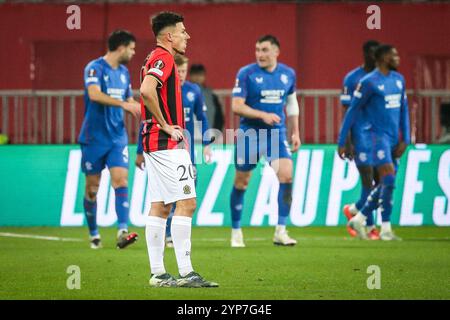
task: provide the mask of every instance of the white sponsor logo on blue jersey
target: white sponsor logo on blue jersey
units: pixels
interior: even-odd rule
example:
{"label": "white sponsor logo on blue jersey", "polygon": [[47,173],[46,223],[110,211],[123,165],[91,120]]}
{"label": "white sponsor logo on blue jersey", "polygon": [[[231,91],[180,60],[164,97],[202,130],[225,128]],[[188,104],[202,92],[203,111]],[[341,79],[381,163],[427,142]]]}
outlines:
{"label": "white sponsor logo on blue jersey", "polygon": [[401,94],[392,94],[390,95],[386,95],[385,98],[386,105],[385,106],[387,109],[398,108],[401,106]]}
{"label": "white sponsor logo on blue jersey", "polygon": [[121,101],[123,101],[123,97],[125,93],[125,89],[115,88],[107,88],[107,94],[111,97],[117,99]]}
{"label": "white sponsor logo on blue jersey", "polygon": [[282,103],[283,100],[282,99],[285,93],[285,90],[261,90],[261,96],[263,97],[260,101],[261,103],[265,103],[274,104]]}

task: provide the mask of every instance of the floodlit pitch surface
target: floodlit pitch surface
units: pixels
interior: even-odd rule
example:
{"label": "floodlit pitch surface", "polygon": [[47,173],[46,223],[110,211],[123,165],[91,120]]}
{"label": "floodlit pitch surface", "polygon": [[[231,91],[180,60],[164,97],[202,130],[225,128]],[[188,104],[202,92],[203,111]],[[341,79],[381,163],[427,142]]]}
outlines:
{"label": "floodlit pitch surface", "polygon": [[[343,227],[325,227],[289,228],[290,235],[298,239],[300,243],[294,247],[276,247],[272,243],[273,228],[243,228],[247,248],[230,248],[229,242],[230,228],[198,227],[193,228],[193,241],[192,258],[195,269],[206,278],[218,282],[221,287],[202,289],[170,288],[152,288],[148,285],[149,267],[145,240],[144,229],[133,229],[140,234],[139,242],[124,250],[115,249],[115,228],[101,228],[104,249],[92,250],[89,246],[86,228],[10,228],[2,227],[0,231],[0,299],[244,299],[450,299],[450,228],[431,227],[396,228],[397,234],[404,238],[401,242],[362,241],[350,238]],[[166,249],[165,260],[167,271],[175,275],[177,271],[173,249]],[[68,289],[75,273],[68,273],[68,267],[74,265],[80,268],[80,289]],[[368,266],[379,266],[379,289],[372,289],[376,284],[375,275]]]}

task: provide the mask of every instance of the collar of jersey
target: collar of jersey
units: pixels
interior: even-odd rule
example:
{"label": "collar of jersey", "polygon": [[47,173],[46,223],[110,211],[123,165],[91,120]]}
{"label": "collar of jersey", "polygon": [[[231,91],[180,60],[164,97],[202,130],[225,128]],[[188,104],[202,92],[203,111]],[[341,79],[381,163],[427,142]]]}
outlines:
{"label": "collar of jersey", "polygon": [[278,72],[279,67],[279,63],[277,62],[276,68],[271,72],[267,71],[266,69],[262,68],[256,63],[257,67],[264,72],[268,74],[274,74],[277,70]]}
{"label": "collar of jersey", "polygon": [[103,64],[109,68],[110,69],[114,71],[116,71],[120,69],[121,64],[118,64],[120,65],[116,68],[113,68],[105,59],[102,55],[101,59]]}
{"label": "collar of jersey", "polygon": [[170,51],[163,47],[159,45],[155,46],[158,48],[160,48],[169,53],[170,53]]}

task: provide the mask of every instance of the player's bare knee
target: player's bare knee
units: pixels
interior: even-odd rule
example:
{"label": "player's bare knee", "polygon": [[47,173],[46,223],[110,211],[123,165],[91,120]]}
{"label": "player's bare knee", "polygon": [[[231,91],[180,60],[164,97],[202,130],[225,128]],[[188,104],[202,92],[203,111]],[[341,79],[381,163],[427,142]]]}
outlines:
{"label": "player's bare knee", "polygon": [[292,178],[292,174],[284,174],[279,176],[279,182],[282,183],[292,183],[293,179]]}
{"label": "player's bare knee", "polygon": [[190,199],[182,200],[177,202],[175,211],[175,215],[186,216],[192,217],[193,214],[196,208],[196,198],[192,198]]}
{"label": "player's bare knee", "polygon": [[119,188],[128,187],[128,179],[126,178],[120,178],[118,179],[113,179],[111,182],[112,187],[115,189]]}
{"label": "player's bare knee", "polygon": [[98,185],[91,185],[86,187],[86,196],[89,201],[93,201],[97,199],[96,198],[98,190]]}
{"label": "player's bare knee", "polygon": [[159,217],[165,219],[167,219],[169,215],[172,208],[172,205],[165,205],[162,203],[152,203],[152,205],[150,211],[149,216],[154,216]]}
{"label": "player's bare knee", "polygon": [[185,210],[191,214],[193,214],[196,209],[197,205],[196,198],[194,198],[186,200],[185,205]]}
{"label": "player's bare knee", "polygon": [[250,175],[242,174],[237,174],[235,180],[234,185],[236,189],[241,190],[246,190],[248,186],[250,179],[251,176]]}
{"label": "player's bare knee", "polygon": [[248,186],[248,181],[244,180],[245,181],[235,181],[234,187],[239,190],[246,190]]}

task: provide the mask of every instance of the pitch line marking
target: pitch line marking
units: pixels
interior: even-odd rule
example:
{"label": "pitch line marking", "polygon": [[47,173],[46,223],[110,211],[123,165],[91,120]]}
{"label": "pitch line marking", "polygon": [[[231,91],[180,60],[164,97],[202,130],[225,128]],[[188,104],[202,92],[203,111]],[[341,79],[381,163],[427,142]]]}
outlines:
{"label": "pitch line marking", "polygon": [[65,238],[49,236],[43,236],[26,234],[8,233],[0,232],[0,237],[5,237],[22,238],[35,239],[53,241],[77,242],[80,242],[84,240],[73,238]]}

